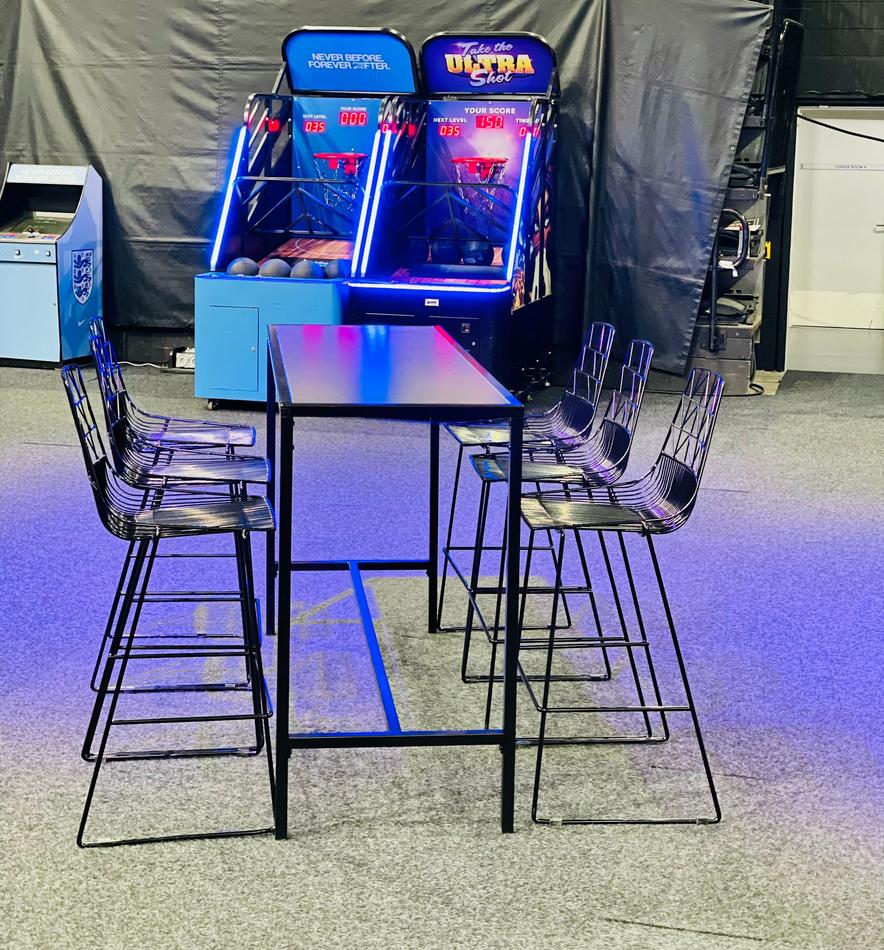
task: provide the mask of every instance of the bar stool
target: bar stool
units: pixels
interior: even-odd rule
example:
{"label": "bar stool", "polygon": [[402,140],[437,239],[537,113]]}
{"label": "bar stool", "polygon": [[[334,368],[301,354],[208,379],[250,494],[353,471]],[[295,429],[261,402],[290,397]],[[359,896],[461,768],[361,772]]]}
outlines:
{"label": "bar stool", "polygon": [[[85,832],[100,771],[105,762],[224,756],[257,756],[266,746],[271,802],[273,798],[273,772],[269,725],[271,707],[262,663],[250,541],[250,533],[273,531],[273,515],[266,498],[195,489],[168,488],[152,493],[146,504],[144,492],[132,490],[119,476],[106,453],[85,388],[80,367],[70,365],[63,368],[61,374],[99,516],[108,532],[135,545],[135,554],[115,621],[108,660],[103,669],[87,740],[90,746],[105,704],[109,700],[94,760],[93,772],[77,836],[78,847],[93,847],[268,833],[272,828],[216,831],[86,842]],[[218,646],[181,651],[152,646],[136,647],[136,632],[160,541],[168,538],[199,537],[229,533],[233,536],[242,609],[243,647]],[[128,667],[144,659],[160,660],[182,656],[243,659],[249,671],[251,711],[240,713],[219,713],[186,716],[122,717],[116,713]],[[112,727],[182,723],[235,722],[252,722],[255,741],[235,746],[108,752],[108,742]]]}
{"label": "bar stool", "polygon": [[[174,439],[170,444],[159,439],[146,441],[130,427],[126,404],[126,391],[122,373],[109,342],[93,335],[90,339],[105,418],[108,440],[116,471],[129,485],[151,492],[184,485],[218,485],[226,488],[230,494],[245,494],[245,486],[250,483],[266,484],[269,473],[266,459],[253,456],[234,455],[231,446],[207,443],[187,443]],[[136,547],[133,539],[125,557],[90,682],[93,691],[97,691],[105,651],[111,640],[116,612],[122,599],[128,572],[132,565]],[[145,593],[145,602],[181,603],[188,602],[240,602],[240,591],[218,590],[165,590]],[[225,682],[201,682],[125,687],[126,692],[240,691],[250,688],[247,675],[245,681]],[[169,552],[157,555],[160,559],[172,558],[183,559],[231,556]],[[200,635],[199,639],[218,639],[223,635],[213,634]],[[91,761],[91,750],[86,744],[82,754]],[[150,494],[145,494],[144,504],[149,504]],[[164,635],[155,635],[155,639],[163,639]]]}
{"label": "bar stool", "polygon": [[[534,448],[567,445],[578,442],[589,432],[597,408],[614,338],[614,328],[610,324],[597,322],[592,324],[573,368],[571,385],[556,404],[547,411],[526,415],[523,436],[526,457],[530,460]],[[492,447],[502,448],[508,445],[509,427],[495,420],[487,423],[471,424],[450,423],[444,426],[458,446],[445,546],[437,609],[437,629],[446,632],[463,632],[465,627],[442,627],[442,617],[449,562],[456,571],[448,552],[472,550],[472,546],[452,544],[464,450],[477,448],[488,454]]]}
{"label": "bar stool", "polygon": [[[537,485],[558,483],[568,492],[617,483],[626,470],[640,413],[654,350],[648,341],[632,340],[621,368],[617,389],[612,390],[604,417],[585,439],[570,445],[537,450],[533,458],[523,461],[523,481]],[[491,486],[508,480],[508,455],[492,454],[471,456],[471,463],[486,489],[481,493],[476,542],[482,544]],[[476,590],[483,548],[476,547],[468,595],[468,609],[462,663],[462,674],[467,682],[491,682],[487,676],[467,675]],[[502,598],[504,560],[501,555],[494,621],[490,628],[483,620],[480,625],[491,645],[490,676],[494,676],[497,648],[502,642],[499,626]],[[579,534],[575,534],[585,587],[561,588],[563,603],[566,594],[587,592],[598,625],[598,612],[589,575],[588,563]],[[521,593],[520,618],[524,618],[527,593],[552,593],[552,589],[542,586],[529,588],[531,560],[537,549],[531,545],[525,567],[525,578]],[[610,678],[611,671],[606,649],[601,643],[604,673],[556,677],[560,681],[591,681]],[[522,636],[523,649],[546,643],[546,638],[527,638]],[[558,629],[567,629],[571,624],[571,616],[566,614],[566,623]],[[500,551],[506,548],[505,531]],[[490,688],[486,713],[490,714]],[[522,627],[530,630],[538,627]]]}
{"label": "bar stool", "polygon": [[[720,821],[721,811],[678,638],[653,541],[654,535],[671,533],[685,524],[694,508],[725,384],[721,376],[696,367],[690,375],[658,458],[649,473],[639,480],[601,488],[588,488],[586,500],[563,491],[541,493],[523,498],[522,517],[529,530],[528,553],[537,531],[555,531],[559,537],[557,566],[540,696],[521,668],[522,680],[540,717],[538,736],[521,744],[537,745],[532,801],[532,820],[539,824],[706,824]],[[552,819],[538,815],[545,749],[549,745],[641,742],[655,739],[651,734],[650,715],[659,716],[664,733],[656,741],[669,739],[668,713],[690,714],[713,807],[713,814],[697,817],[626,818],[620,817]],[[588,637],[561,641],[556,636],[558,604],[561,595],[565,537],[570,532],[576,538],[586,530],[597,533],[611,584],[622,634],[619,638]],[[647,655],[654,702],[647,703],[639,685],[636,705],[553,705],[550,696],[553,682],[552,663],[555,652],[577,649],[600,649],[604,646],[607,650],[623,649],[631,659],[638,650]],[[645,537],[685,699],[685,703],[664,703],[651,659],[651,646],[638,595],[637,585],[624,538],[627,533]],[[546,737],[548,717],[552,715],[634,713],[643,717],[646,735]],[[616,535],[640,636],[630,639],[605,540],[607,534]]]}
{"label": "bar stool", "polygon": [[170,482],[212,483],[217,482],[246,484],[251,483],[266,484],[270,478],[267,459],[257,456],[235,455],[231,452],[211,452],[211,444],[187,443],[174,438],[169,442],[160,437],[150,438],[144,436],[141,430],[133,425],[125,383],[111,343],[92,336],[90,340],[100,389],[110,445],[116,468],[128,483],[137,487],[159,487]]}
{"label": "bar stool", "polygon": [[[169,447],[191,445],[213,448],[224,448],[232,453],[238,447],[254,447],[256,439],[256,432],[253,426],[191,419],[176,418],[149,413],[139,408],[128,393],[120,366],[114,357],[112,347],[109,352],[113,360],[107,369],[114,376],[114,385],[120,395],[121,407],[130,427],[141,439]],[[99,318],[90,321],[90,342],[109,343],[103,320]]]}

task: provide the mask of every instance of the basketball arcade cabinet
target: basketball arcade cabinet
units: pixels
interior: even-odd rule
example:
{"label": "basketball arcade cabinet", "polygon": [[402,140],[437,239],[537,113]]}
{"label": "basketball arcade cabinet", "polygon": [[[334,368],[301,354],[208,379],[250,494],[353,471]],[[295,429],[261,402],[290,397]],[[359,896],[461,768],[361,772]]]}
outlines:
{"label": "basketball arcade cabinet", "polygon": [[[195,278],[195,394],[209,400],[264,400],[266,392],[266,329],[269,324],[343,323],[354,238],[370,196],[375,166],[368,158],[376,153],[381,102],[391,93],[414,94],[417,88],[417,68],[413,49],[401,35],[388,29],[304,28],[291,32],[282,43],[282,64],[271,92],[252,94],[246,104],[243,124],[235,136],[233,154],[211,256],[210,271]],[[280,92],[285,81],[290,92]]]}
{"label": "basketball arcade cabinet", "polygon": [[380,118],[376,182],[364,225],[357,234],[350,286],[349,321],[371,323],[440,324],[508,387],[519,389],[542,382],[548,373],[552,323],[551,249],[558,80],[555,53],[542,37],[527,33],[441,34],[428,37],[420,51],[424,98],[390,97]]}

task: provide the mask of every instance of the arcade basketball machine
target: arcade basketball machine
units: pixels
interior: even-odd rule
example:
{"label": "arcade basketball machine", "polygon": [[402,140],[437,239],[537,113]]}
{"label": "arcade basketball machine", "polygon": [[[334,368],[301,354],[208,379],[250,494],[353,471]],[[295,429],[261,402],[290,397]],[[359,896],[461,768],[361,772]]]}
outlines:
{"label": "arcade basketball machine", "polygon": [[417,88],[417,67],[412,47],[400,34],[388,29],[305,28],[292,31],[282,43],[282,64],[271,92],[251,95],[246,103],[243,126],[236,133],[232,160],[212,248],[211,272],[195,278],[195,393],[209,400],[264,400],[266,391],[266,328],[268,324],[343,323],[355,234],[365,212],[376,166],[370,157],[377,154],[381,102],[391,93],[413,95]]}
{"label": "arcade basketball machine", "polygon": [[440,34],[427,38],[419,52],[424,92],[422,100],[390,97],[381,116],[377,179],[365,223],[357,237],[348,318],[363,323],[440,324],[496,376],[513,389],[541,384],[548,375],[552,320],[551,247],[554,196],[553,190],[558,84],[555,53],[543,38],[530,33]]}

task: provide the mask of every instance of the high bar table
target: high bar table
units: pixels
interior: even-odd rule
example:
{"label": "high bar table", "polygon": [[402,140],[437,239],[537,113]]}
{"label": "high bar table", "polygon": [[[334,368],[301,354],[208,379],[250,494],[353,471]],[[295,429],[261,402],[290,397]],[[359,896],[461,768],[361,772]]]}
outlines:
{"label": "high bar table", "polygon": [[[518,646],[519,528],[524,406],[440,327],[368,325],[269,325],[268,330],[267,415],[267,450],[271,472],[267,495],[277,503],[277,536],[268,535],[267,632],[277,634],[275,838],[288,838],[288,761],[293,748],[319,748],[472,745],[499,746],[501,753],[501,831],[513,832]],[[361,578],[361,570],[426,570],[429,586],[428,629],[435,632],[438,576],[439,432],[441,422],[492,419],[509,420],[510,442],[505,589],[505,631],[502,728],[465,731],[401,729]],[[344,418],[349,417],[430,422],[429,546],[427,559],[351,559],[332,561],[292,561],[293,422],[296,417]],[[385,732],[290,733],[290,644],[292,571],[339,570],[350,574],[387,722]],[[279,413],[279,451],[277,456],[277,409]]]}

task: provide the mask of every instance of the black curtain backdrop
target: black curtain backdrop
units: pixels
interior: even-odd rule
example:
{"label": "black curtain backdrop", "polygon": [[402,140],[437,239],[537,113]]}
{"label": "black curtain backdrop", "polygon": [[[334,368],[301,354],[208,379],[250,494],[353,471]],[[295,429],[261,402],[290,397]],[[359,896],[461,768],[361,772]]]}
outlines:
{"label": "black curtain backdrop", "polygon": [[[562,83],[562,110],[559,130],[556,342],[574,346],[589,319],[610,319],[623,334],[644,335],[658,344],[658,367],[682,371],[711,241],[711,220],[721,202],[733,131],[739,124],[769,8],[752,0],[499,0],[459,5],[449,1],[355,0],[346,7],[310,0],[189,0],[0,0],[0,161],[95,165],[105,180],[105,314],[121,326],[183,328],[193,325],[193,276],[206,268],[233,136],[249,93],[269,90],[278,68],[281,38],[302,25],[395,26],[418,47],[426,35],[443,30],[530,30],[543,34],[558,51]],[[603,132],[593,149],[597,108]],[[590,194],[592,162],[600,171]],[[590,203],[598,218],[590,228]]]}
{"label": "black curtain backdrop", "polygon": [[682,374],[690,356],[690,347],[717,224],[764,35],[772,10],[751,0],[702,4],[694,0],[636,3],[611,1],[605,5],[596,131],[598,144],[593,172],[585,320],[608,319],[617,327],[617,348],[621,353],[630,339],[643,338],[655,344],[654,368]]}
{"label": "black curtain backdrop", "polygon": [[800,19],[805,28],[801,68],[798,86],[798,96],[803,101],[835,102],[848,100],[860,103],[868,99],[870,106],[884,101],[884,0],[789,0],[785,5],[786,14]]}

